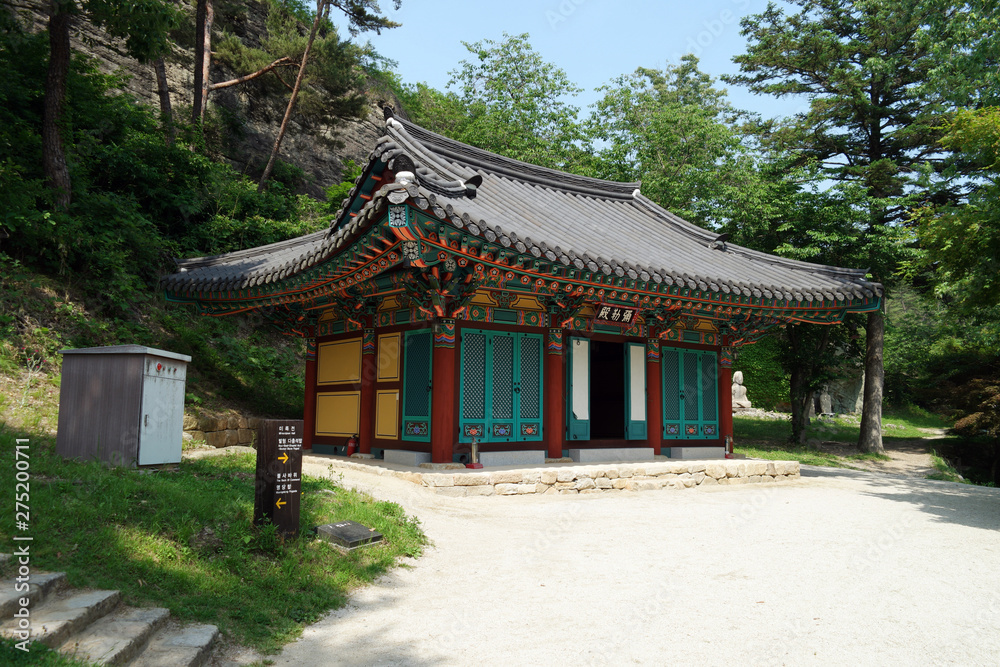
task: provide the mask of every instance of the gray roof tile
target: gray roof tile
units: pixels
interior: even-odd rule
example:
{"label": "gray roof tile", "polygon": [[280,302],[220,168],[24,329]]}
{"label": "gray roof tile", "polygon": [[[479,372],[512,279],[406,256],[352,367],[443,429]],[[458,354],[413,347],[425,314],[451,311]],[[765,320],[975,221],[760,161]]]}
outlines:
{"label": "gray roof tile", "polygon": [[[864,280],[865,272],[786,259],[726,243],[724,249],[709,247],[717,235],[664,210],[638,192],[639,183],[616,183],[569,174],[509,159],[437,135],[406,121],[390,118],[365,170],[341,208],[333,228],[278,243],[219,256],[179,261],[179,272],[163,279],[163,286],[172,292],[238,289],[269,283],[296,274],[329,258],[352,236],[370,223],[380,202],[398,184],[383,185],[352,219],[349,205],[379,161],[390,166],[402,154],[414,162],[416,181],[405,188],[413,201],[459,228],[527,254],[594,271],[717,292],[801,300],[860,298],[882,294],[881,285]],[[484,180],[470,199],[465,182],[477,174]]]}

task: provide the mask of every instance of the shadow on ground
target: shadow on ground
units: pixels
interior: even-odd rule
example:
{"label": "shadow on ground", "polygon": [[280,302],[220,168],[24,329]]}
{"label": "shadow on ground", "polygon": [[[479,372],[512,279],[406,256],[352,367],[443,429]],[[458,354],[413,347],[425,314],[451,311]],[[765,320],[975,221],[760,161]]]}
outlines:
{"label": "shadow on ground", "polygon": [[890,474],[810,466],[801,466],[802,478],[830,478],[851,479],[867,482],[869,488],[861,493],[866,495],[909,504],[920,510],[933,516],[937,521],[996,531],[1000,531],[1000,489],[949,482],[908,478]]}

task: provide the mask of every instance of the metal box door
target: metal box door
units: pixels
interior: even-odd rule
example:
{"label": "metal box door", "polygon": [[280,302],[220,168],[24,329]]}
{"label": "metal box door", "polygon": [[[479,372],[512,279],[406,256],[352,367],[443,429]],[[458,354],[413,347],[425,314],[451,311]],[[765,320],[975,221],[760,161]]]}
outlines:
{"label": "metal box door", "polygon": [[145,360],[140,418],[138,457],[138,466],[180,462],[182,446],[186,365],[175,360],[148,356]]}

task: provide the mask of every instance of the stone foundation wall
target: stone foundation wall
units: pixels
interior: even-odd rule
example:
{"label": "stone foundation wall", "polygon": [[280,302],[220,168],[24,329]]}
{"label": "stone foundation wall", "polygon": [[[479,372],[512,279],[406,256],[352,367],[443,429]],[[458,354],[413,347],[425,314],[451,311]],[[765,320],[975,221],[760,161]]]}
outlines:
{"label": "stone foundation wall", "polygon": [[693,462],[673,461],[638,464],[611,464],[487,472],[426,473],[398,471],[345,461],[332,461],[333,466],[367,471],[382,475],[391,475],[430,488],[440,494],[452,496],[607,493],[689,488],[700,486],[770,483],[798,479],[801,475],[798,461],[763,461],[723,460]]}
{"label": "stone foundation wall", "polygon": [[203,441],[210,446],[218,448],[239,445],[253,446],[257,439],[256,432],[261,420],[255,417],[247,417],[239,415],[221,415],[223,416],[185,414],[184,421],[184,439],[197,442]]}

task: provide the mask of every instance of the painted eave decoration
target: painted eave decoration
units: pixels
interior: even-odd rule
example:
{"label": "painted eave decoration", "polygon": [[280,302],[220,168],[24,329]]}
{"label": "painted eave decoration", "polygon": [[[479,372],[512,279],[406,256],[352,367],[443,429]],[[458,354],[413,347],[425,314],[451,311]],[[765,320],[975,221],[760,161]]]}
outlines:
{"label": "painted eave decoration", "polygon": [[372,312],[390,295],[413,305],[423,318],[461,317],[476,290],[513,291],[534,295],[547,308],[550,324],[571,327],[574,317],[586,306],[614,304],[637,309],[643,320],[662,330],[684,317],[708,318],[727,330],[732,344],[751,341],[767,328],[791,322],[838,323],[846,313],[876,310],[880,305],[882,286],[864,279],[865,271],[794,261],[728,244],[715,234],[685,221],[642,196],[638,184],[609,182],[555,171],[499,156],[437,135],[387,113],[385,132],[330,228],[287,241],[223,255],[178,261],[178,271],[161,281],[168,300],[194,304],[205,314],[222,315],[257,309],[290,332],[307,333],[319,310],[335,307],[347,321],[358,309]]}

